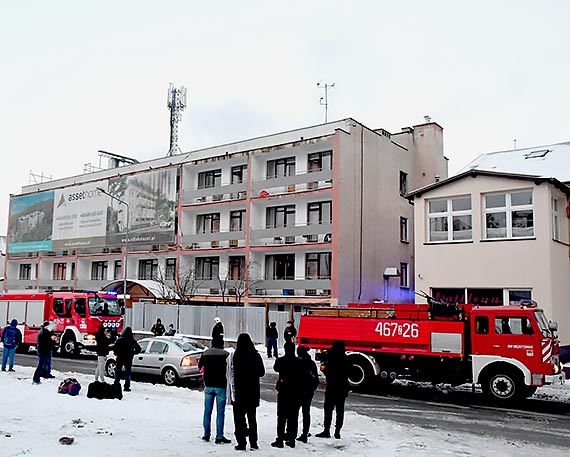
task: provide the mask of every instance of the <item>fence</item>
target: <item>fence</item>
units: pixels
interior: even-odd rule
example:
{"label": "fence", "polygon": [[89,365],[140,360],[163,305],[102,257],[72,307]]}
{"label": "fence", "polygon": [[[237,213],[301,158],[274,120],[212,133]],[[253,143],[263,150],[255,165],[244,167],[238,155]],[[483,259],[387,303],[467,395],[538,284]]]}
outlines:
{"label": "fence", "polygon": [[[181,305],[169,305],[134,302],[132,308],[126,310],[125,325],[131,327],[136,331],[149,331],[159,317],[166,328],[172,322],[179,333],[207,338],[211,337],[214,317],[218,317],[223,321],[225,340],[236,340],[240,333],[249,333],[255,343],[264,343],[266,326],[265,317],[265,309],[260,307],[225,307]],[[288,311],[269,311],[269,322],[276,321],[280,334],[280,339],[290,315]],[[298,328],[300,313],[294,313],[294,319]]]}

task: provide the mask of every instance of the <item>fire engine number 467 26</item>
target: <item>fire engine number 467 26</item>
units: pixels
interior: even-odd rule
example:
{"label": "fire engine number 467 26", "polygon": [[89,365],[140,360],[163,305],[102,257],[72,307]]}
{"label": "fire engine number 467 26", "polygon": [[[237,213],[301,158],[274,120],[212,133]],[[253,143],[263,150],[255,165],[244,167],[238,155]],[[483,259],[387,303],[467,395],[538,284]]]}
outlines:
{"label": "fire engine number 467 26", "polygon": [[380,336],[388,337],[393,336],[399,336],[405,338],[418,338],[419,334],[419,325],[416,323],[400,323],[392,321],[385,321],[383,322],[378,322],[375,331],[379,333]]}

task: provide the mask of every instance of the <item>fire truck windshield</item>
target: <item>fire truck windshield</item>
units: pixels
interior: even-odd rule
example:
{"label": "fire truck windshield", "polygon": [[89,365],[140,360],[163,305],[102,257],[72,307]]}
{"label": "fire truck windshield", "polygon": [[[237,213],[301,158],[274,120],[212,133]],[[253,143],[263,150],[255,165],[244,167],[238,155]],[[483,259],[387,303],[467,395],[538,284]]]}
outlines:
{"label": "fire truck windshield", "polygon": [[535,311],[535,315],[540,329],[543,336],[544,337],[548,338],[552,337],[552,334],[549,328],[549,324],[548,320],[542,311]]}
{"label": "fire truck windshield", "polygon": [[89,297],[88,302],[90,315],[95,316],[121,316],[121,311],[117,299],[102,298],[98,297]]}

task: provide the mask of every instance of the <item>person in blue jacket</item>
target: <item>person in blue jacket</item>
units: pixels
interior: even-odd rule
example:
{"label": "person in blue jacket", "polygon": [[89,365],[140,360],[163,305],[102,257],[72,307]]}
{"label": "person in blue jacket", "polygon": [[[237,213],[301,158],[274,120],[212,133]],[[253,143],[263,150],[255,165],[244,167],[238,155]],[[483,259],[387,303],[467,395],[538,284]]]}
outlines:
{"label": "person in blue jacket", "polygon": [[16,348],[22,341],[22,336],[21,331],[17,327],[18,323],[17,319],[13,319],[10,324],[3,329],[1,336],[1,340],[3,344],[2,365],[1,370],[6,372],[6,366],[9,358],[9,371],[13,372],[15,353]]}

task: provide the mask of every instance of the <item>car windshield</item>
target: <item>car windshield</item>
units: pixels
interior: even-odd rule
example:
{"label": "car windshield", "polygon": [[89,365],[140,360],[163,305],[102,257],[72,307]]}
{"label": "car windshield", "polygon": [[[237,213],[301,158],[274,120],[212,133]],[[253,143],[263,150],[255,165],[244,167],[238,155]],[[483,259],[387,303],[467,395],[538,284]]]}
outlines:
{"label": "car windshield", "polygon": [[120,316],[121,312],[120,307],[116,299],[96,297],[90,297],[88,300],[89,311],[92,316]]}
{"label": "car windshield", "polygon": [[535,311],[535,315],[540,329],[543,336],[548,338],[552,337],[552,334],[549,328],[549,324],[548,320],[542,311]]}
{"label": "car windshield", "polygon": [[184,352],[195,351],[200,351],[204,349],[205,347],[200,343],[196,341],[186,340],[182,340],[178,341],[175,341],[175,344],[181,348]]}

